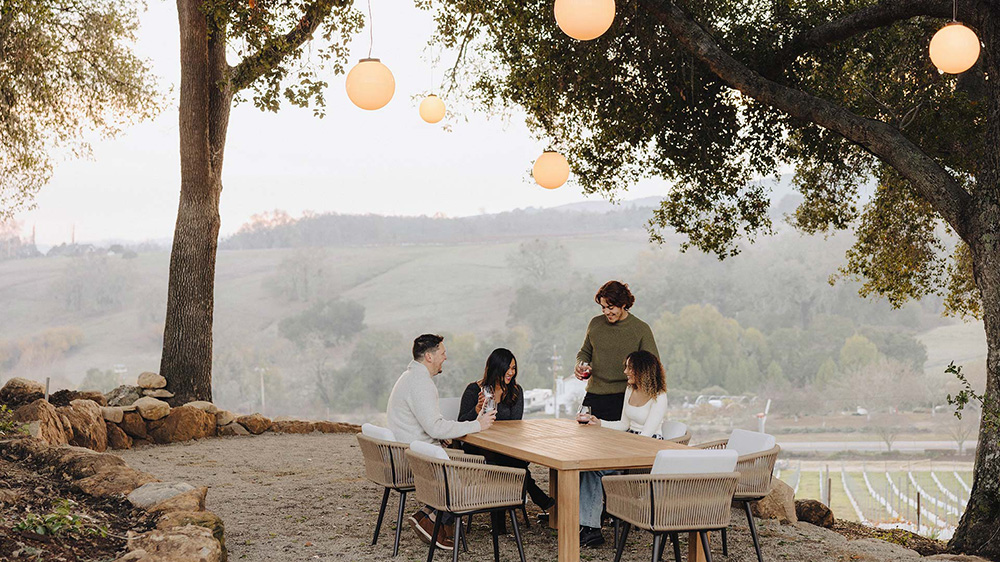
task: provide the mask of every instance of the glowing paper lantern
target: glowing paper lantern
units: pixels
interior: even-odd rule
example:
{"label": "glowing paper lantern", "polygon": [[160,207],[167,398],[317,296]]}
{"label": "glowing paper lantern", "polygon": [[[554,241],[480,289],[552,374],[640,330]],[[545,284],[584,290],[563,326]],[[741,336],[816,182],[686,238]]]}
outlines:
{"label": "glowing paper lantern", "polygon": [[929,52],[932,63],[943,72],[951,74],[959,74],[971,68],[979,58],[980,52],[980,43],[979,39],[974,31],[958,22],[951,22],[937,32],[930,41]]}
{"label": "glowing paper lantern", "polygon": [[569,166],[565,157],[559,153],[554,151],[545,151],[535,162],[532,169],[532,174],[536,182],[541,186],[547,189],[555,189],[561,186],[567,181],[569,174]]}
{"label": "glowing paper lantern", "polygon": [[420,103],[419,108],[420,117],[427,123],[436,123],[442,120],[445,114],[446,108],[444,103],[437,95],[430,94]]}
{"label": "glowing paper lantern", "polygon": [[554,14],[558,25],[562,31],[572,38],[585,41],[594,39],[605,33],[613,23],[615,14],[615,0],[555,0],[554,7]]}
{"label": "glowing paper lantern", "polygon": [[348,96],[355,105],[365,110],[376,110],[385,106],[393,98],[395,83],[393,76],[390,70],[376,58],[366,58],[360,60],[358,64],[352,68],[346,79],[346,88]]}

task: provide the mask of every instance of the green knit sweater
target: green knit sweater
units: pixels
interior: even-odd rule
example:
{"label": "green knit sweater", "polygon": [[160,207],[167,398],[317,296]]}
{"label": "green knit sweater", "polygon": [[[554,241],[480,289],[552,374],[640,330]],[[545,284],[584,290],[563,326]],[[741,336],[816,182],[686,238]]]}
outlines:
{"label": "green knit sweater", "polygon": [[587,388],[588,393],[601,395],[623,393],[627,385],[624,373],[624,361],[628,354],[640,350],[647,350],[659,358],[658,352],[651,329],[647,324],[632,314],[612,325],[603,315],[596,316],[590,321],[582,348],[577,355],[577,361],[585,361],[591,364],[592,372]]}

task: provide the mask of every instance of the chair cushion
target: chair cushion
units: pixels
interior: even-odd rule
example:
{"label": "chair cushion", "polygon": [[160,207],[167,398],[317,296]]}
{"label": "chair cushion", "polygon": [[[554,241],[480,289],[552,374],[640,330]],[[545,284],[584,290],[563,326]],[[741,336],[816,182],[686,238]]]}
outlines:
{"label": "chair cushion", "polygon": [[653,474],[691,474],[710,473],[733,472],[738,459],[738,454],[732,450],[661,450],[656,457],[651,472]]}
{"label": "chair cushion", "polygon": [[366,436],[385,441],[396,441],[395,437],[392,431],[386,428],[368,423],[362,424],[362,434]]}
{"label": "chair cushion", "polygon": [[683,436],[687,431],[687,427],[684,423],[676,421],[664,421],[661,428],[661,434],[664,440],[668,440]]}
{"label": "chair cushion", "polygon": [[436,445],[419,441],[415,441],[410,444],[411,450],[419,454],[442,460],[450,460],[444,449],[438,445]]}
{"label": "chair cushion", "polygon": [[730,437],[726,448],[730,450],[735,450],[741,456],[768,450],[775,446],[776,441],[774,436],[767,434],[739,429],[734,429]]}

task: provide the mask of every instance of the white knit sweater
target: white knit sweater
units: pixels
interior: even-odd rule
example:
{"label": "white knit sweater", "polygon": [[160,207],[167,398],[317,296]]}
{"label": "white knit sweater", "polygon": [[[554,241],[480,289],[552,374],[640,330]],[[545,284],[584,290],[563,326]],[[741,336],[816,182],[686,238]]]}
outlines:
{"label": "white knit sweater", "polygon": [[422,363],[412,360],[394,385],[389,398],[387,409],[388,426],[398,442],[409,443],[413,441],[421,441],[429,443],[437,443],[441,440],[452,439],[481,431],[479,421],[459,422],[444,419],[440,411],[438,391],[428,370]]}

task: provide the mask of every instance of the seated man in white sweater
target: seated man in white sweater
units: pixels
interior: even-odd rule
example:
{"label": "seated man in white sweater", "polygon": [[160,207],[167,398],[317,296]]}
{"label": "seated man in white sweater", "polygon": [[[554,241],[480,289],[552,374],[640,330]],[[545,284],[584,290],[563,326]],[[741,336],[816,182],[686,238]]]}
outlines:
{"label": "seated man in white sweater", "polygon": [[[481,413],[476,420],[465,422],[446,420],[441,413],[438,401],[438,390],[432,378],[442,372],[442,365],[447,358],[442,336],[424,334],[415,339],[412,351],[413,359],[394,385],[389,397],[387,409],[388,428],[392,431],[397,441],[407,443],[418,441],[437,443],[488,429],[495,419],[495,412]],[[429,508],[425,507],[411,516],[409,520],[418,536],[425,542],[430,542],[434,524]],[[453,548],[451,521],[447,517],[442,519],[442,525],[439,536],[435,538],[438,547],[445,549]]]}

